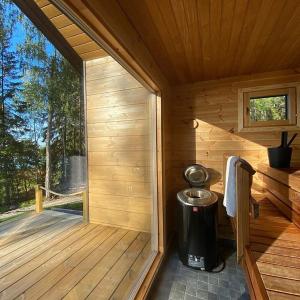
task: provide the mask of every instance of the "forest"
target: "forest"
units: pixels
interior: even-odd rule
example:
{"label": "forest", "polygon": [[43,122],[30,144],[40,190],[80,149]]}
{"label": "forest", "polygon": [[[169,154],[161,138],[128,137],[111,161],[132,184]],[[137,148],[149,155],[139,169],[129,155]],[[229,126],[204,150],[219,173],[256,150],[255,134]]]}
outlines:
{"label": "forest", "polygon": [[34,197],[34,186],[39,183],[48,189],[61,190],[66,188],[65,183],[67,179],[66,168],[67,160],[73,156],[84,156],[84,113],[81,94],[81,80],[80,76],[67,61],[17,8],[10,0],[0,0],[0,212],[4,212],[17,207]]}

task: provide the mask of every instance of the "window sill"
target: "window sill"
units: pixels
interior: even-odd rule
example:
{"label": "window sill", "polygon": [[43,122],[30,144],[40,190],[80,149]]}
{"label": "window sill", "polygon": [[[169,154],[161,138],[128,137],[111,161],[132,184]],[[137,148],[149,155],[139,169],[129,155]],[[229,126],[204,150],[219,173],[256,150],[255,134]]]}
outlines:
{"label": "window sill", "polygon": [[244,133],[245,132],[274,132],[289,131],[293,131],[297,130],[297,132],[300,128],[300,126],[294,125],[287,125],[285,126],[276,126],[258,127],[246,127],[240,128],[239,127],[238,132]]}

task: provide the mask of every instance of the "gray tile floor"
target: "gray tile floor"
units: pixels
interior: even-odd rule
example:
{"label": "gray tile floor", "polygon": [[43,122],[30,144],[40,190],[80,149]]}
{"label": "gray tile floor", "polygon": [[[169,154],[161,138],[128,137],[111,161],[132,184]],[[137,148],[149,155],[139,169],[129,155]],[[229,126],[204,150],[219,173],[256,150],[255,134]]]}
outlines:
{"label": "gray tile floor", "polygon": [[156,300],[188,300],[211,299],[221,300],[225,299],[238,300],[243,300],[250,299],[247,288],[244,272],[240,266],[236,264],[236,253],[229,247],[222,246],[221,252],[224,256],[226,262],[224,270],[219,273],[213,273],[200,271],[189,268],[185,266],[181,263],[175,249],[169,256],[155,284],[149,299]]}

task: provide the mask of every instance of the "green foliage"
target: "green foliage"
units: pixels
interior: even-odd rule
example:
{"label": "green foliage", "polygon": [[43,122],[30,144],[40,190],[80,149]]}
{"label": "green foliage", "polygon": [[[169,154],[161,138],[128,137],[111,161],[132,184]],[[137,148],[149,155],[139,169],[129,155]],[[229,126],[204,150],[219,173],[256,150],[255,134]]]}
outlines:
{"label": "green foliage", "polygon": [[[0,206],[2,211],[17,207],[23,202],[34,197],[34,185],[38,183],[43,184],[48,180],[49,187],[56,188],[62,186],[66,178],[65,164],[67,157],[74,155],[84,155],[84,118],[80,94],[80,77],[64,57],[58,53],[42,34],[37,30],[27,18],[23,16],[9,0],[0,0]],[[18,46],[17,51],[13,51],[11,46],[14,30],[15,21],[21,22],[25,30],[25,42]]]}
{"label": "green foliage", "polygon": [[[22,195],[22,180],[16,175],[24,172],[24,166],[27,159],[26,156],[32,145],[29,141],[26,143],[21,142],[20,138],[27,130],[25,121],[23,115],[26,109],[23,99],[19,97],[22,88],[21,73],[18,62],[18,55],[11,49],[11,40],[13,35],[14,23],[13,21],[18,18],[18,13],[9,1],[1,0],[0,3],[0,158],[0,205],[3,207],[10,207],[15,205]],[[30,165],[30,158],[28,162]]]}
{"label": "green foliage", "polygon": [[[20,49],[22,50],[26,76],[26,84],[24,85],[23,96],[28,106],[31,110],[31,115],[33,118],[33,126],[32,130],[36,140],[41,139],[45,144],[45,148],[41,158],[45,162],[48,157],[49,167],[43,166],[50,179],[49,186],[54,187],[62,184],[66,179],[65,165],[67,157],[74,155],[80,155],[84,154],[84,131],[83,120],[84,118],[80,94],[80,77],[72,67],[69,62],[60,55],[55,49],[51,55],[47,52],[48,45],[46,40],[28,21],[25,25],[27,34],[25,43]],[[41,184],[45,178],[40,177],[39,180]]]}
{"label": "green foliage", "polygon": [[287,111],[286,96],[276,96],[272,97],[256,98],[250,99],[250,114],[251,120],[255,121],[259,121],[282,120],[286,120],[287,116]]}

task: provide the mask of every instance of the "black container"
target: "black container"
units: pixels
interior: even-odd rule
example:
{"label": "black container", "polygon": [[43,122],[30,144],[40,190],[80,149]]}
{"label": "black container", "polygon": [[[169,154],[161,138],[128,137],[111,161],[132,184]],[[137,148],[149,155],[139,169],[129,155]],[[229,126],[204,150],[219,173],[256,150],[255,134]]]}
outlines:
{"label": "black container", "polygon": [[186,205],[180,201],[177,201],[178,209],[177,219],[178,231],[178,241],[179,255],[180,259],[184,265],[197,269],[210,271],[218,265],[217,234],[216,214],[217,208],[217,203],[205,207],[197,206],[192,206]]}
{"label": "black container", "polygon": [[289,168],[290,166],[291,159],[292,153],[292,148],[290,147],[278,147],[274,148],[268,148],[268,152],[269,162],[270,167],[277,168]]}

